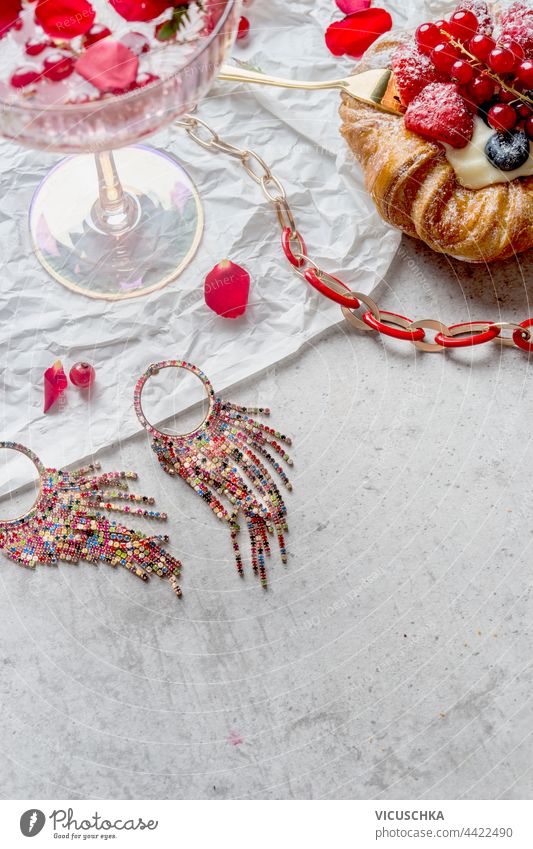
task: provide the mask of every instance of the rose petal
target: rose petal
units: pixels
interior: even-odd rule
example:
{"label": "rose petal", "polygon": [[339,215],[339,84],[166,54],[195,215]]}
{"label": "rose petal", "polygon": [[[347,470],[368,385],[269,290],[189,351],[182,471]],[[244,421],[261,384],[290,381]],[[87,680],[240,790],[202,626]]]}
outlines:
{"label": "rose petal", "polygon": [[0,7],[0,39],[16,24],[22,9],[22,0],[2,0]]}
{"label": "rose petal", "polygon": [[[111,4],[117,13],[129,22],[138,21],[147,22],[159,17],[166,9],[175,5],[174,0],[110,0]],[[188,0],[183,0],[184,4]]]}
{"label": "rose petal", "polygon": [[80,57],[76,62],[75,71],[102,92],[117,91],[124,90],[134,82],[137,76],[139,61],[138,56],[121,42],[105,39],[94,44],[84,53]]}
{"label": "rose petal", "polygon": [[219,316],[234,319],[244,314],[248,302],[250,283],[250,276],[246,270],[227,259],[220,262],[206,277],[204,290],[206,304]]}
{"label": "rose petal", "polygon": [[392,18],[387,11],[377,8],[371,8],[346,17],[343,21],[333,23],[326,32],[326,44],[332,53],[339,56],[346,54],[359,59],[377,38],[392,28]]}
{"label": "rose petal", "polygon": [[367,9],[371,7],[371,0],[336,0],[336,4],[342,13],[346,15],[354,14]]}
{"label": "rose petal", "polygon": [[95,19],[95,13],[90,3],[85,0],[38,0],[35,10],[35,20],[49,36],[59,39],[71,39],[84,34],[92,27]]}

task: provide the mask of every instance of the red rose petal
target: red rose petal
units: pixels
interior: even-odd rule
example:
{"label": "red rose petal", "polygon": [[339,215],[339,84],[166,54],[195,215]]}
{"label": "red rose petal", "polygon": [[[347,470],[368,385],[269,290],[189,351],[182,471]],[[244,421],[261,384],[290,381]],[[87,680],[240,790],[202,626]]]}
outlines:
{"label": "red rose petal", "polygon": [[175,5],[174,0],[109,0],[116,12],[126,20],[131,22],[136,21],[150,21],[160,16],[166,9]]}
{"label": "red rose petal", "polygon": [[346,15],[354,14],[367,9],[371,7],[371,0],[336,0],[336,4],[342,13]]}
{"label": "red rose petal", "polygon": [[359,59],[377,38],[392,28],[392,18],[386,10],[377,8],[371,8],[346,17],[343,21],[333,23],[326,32],[326,44],[332,53],[339,56],[346,54]]}
{"label": "red rose petal", "polygon": [[86,50],[76,62],[75,71],[102,92],[106,92],[126,89],[136,80],[139,62],[138,56],[121,42],[108,39],[97,42]]}
{"label": "red rose petal", "polygon": [[71,39],[84,34],[92,28],[95,18],[95,13],[90,3],[85,0],[38,0],[35,10],[35,20],[49,36],[59,39]]}
{"label": "red rose petal", "polygon": [[225,258],[215,266],[205,279],[205,302],[217,315],[233,319],[243,315],[246,309],[248,301],[250,284],[250,276],[246,270]]}
{"label": "red rose petal", "polygon": [[67,379],[63,369],[62,363],[59,359],[49,368],[44,373],[44,413],[46,413],[56,402],[65,390],[67,386]]}
{"label": "red rose petal", "polygon": [[2,0],[0,7],[0,39],[17,23],[22,7],[22,0]]}

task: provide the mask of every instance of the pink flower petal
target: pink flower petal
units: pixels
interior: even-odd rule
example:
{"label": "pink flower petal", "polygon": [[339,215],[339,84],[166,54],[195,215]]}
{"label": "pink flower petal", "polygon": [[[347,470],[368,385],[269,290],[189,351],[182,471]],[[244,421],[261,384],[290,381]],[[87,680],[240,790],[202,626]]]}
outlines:
{"label": "pink flower petal", "polygon": [[377,8],[371,8],[348,16],[342,21],[333,23],[326,32],[326,44],[333,54],[339,56],[346,54],[359,59],[377,38],[392,28],[392,18],[386,10]]}
{"label": "pink flower petal", "polygon": [[244,314],[248,302],[250,283],[250,276],[246,270],[227,259],[220,261],[205,278],[205,300],[208,307],[213,310],[216,314],[225,318],[236,318]]}
{"label": "pink flower petal", "polygon": [[94,43],[77,61],[74,70],[102,92],[123,91],[136,80],[139,62],[138,56],[120,42],[107,39]]}
{"label": "pink flower petal", "polygon": [[336,4],[342,13],[346,15],[354,14],[367,9],[371,7],[371,0],[336,0]]}

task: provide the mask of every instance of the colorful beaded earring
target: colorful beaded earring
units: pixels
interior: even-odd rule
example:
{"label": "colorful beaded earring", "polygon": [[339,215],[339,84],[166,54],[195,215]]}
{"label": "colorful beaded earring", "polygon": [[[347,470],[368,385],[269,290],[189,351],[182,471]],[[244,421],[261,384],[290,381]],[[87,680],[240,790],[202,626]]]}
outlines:
{"label": "colorful beaded earring", "polygon": [[[77,563],[81,560],[93,563],[103,561],[115,567],[121,566],[146,582],[152,573],[168,580],[177,596],[182,596],[177,580],[181,567],[180,562],[166,552],[161,543],[169,542],[167,536],[148,536],[123,526],[107,518],[100,510],[112,511],[152,519],[166,520],[166,514],[142,507],[130,506],[136,504],[153,505],[153,499],[128,492],[128,480],[137,480],[135,472],[114,472],[94,475],[100,468],[98,463],[73,471],[46,469],[37,456],[27,448],[15,442],[1,441],[0,447],[17,451],[27,456],[34,464],[39,474],[39,494],[34,505],[27,514],[16,519],[0,521],[0,548],[6,556],[23,566],[33,568],[39,564],[55,565],[60,561]],[[118,501],[131,502],[122,505]]]}
{"label": "colorful beaded earring", "polygon": [[[212,385],[204,373],[195,366],[184,361],[170,360],[150,365],[137,383],[134,394],[134,407],[140,422],[152,437],[152,447],[163,469],[171,476],[179,475],[205,500],[218,518],[229,525],[238,573],[243,574],[242,559],[237,540],[239,530],[238,519],[240,513],[244,518],[250,539],[252,566],[263,586],[267,586],[265,557],[270,554],[269,534],[276,534],[283,564],[287,562],[287,557],[284,534],[287,529],[285,504],[271,473],[263,461],[272,466],[286,488],[291,491],[292,486],[283,469],[270,452],[279,455],[289,466],[293,463],[280,443],[291,444],[291,439],[250,417],[257,415],[269,415],[270,411],[264,408],[248,408],[232,404],[216,397]],[[149,378],[168,368],[184,369],[194,374],[202,381],[208,397],[209,407],[203,424],[188,434],[172,435],[160,431],[147,420],[142,407],[142,391]],[[229,503],[224,507],[223,499]]]}

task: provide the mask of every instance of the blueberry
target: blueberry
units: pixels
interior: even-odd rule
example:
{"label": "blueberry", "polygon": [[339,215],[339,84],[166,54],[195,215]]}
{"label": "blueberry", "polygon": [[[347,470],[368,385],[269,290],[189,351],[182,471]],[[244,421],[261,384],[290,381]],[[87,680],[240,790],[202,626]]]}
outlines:
{"label": "blueberry", "polygon": [[530,151],[528,138],[524,132],[496,132],[487,142],[485,148],[485,153],[490,162],[497,168],[506,172],[512,171],[519,168],[528,160]]}

